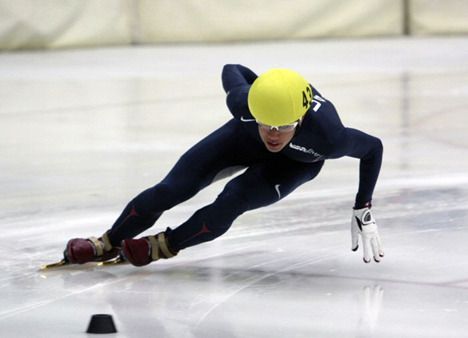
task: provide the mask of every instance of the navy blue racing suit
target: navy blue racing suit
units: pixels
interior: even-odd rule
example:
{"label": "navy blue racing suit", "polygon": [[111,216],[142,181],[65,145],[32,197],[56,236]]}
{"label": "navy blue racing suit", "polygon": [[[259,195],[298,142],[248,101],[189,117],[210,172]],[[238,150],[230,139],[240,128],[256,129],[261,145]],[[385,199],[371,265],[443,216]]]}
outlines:
{"label": "navy blue racing suit", "polygon": [[222,84],[227,95],[226,102],[233,118],[196,144],[184,154],[161,182],[139,194],[126,207],[114,224],[108,234],[112,244],[118,246],[123,239],[133,238],[153,225],[163,212],[192,197],[198,192],[219,178],[227,176],[241,169],[246,169],[230,180],[212,203],[198,210],[184,223],[173,229],[167,229],[166,233],[171,249],[176,251],[214,239],[227,231],[235,219],[244,212],[272,204],[280,200],[304,183],[311,180],[320,172],[325,160],[348,156],[360,159],[360,167],[359,186],[355,201],[355,208],[370,203],[382,162],[383,145],[379,139],[358,130],[344,127],[332,103],[323,97],[317,89],[313,87],[313,101],[289,144],[277,153],[268,151],[260,138],[257,124],[250,112],[247,103],[247,96],[251,85],[257,76],[253,71],[241,65],[228,64],[224,66],[222,73]]}

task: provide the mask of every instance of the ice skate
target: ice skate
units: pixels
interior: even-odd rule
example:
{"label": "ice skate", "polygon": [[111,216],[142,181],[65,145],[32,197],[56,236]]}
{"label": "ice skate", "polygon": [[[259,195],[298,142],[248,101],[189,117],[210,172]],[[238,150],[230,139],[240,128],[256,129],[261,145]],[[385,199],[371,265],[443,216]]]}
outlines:
{"label": "ice skate", "polygon": [[162,232],[156,235],[143,237],[139,239],[129,239],[122,241],[122,249],[121,254],[125,260],[135,266],[143,266],[157,260],[170,258],[178,254],[170,249],[165,232]]}
{"label": "ice skate", "polygon": [[71,239],[67,244],[64,254],[65,259],[72,264],[82,264],[90,262],[102,262],[114,259],[119,255],[120,248],[116,247],[113,247],[106,231],[100,238],[92,237],[86,239],[80,238]]}
{"label": "ice skate", "polygon": [[113,247],[106,232],[99,238],[94,237],[86,238],[76,238],[69,240],[64,251],[64,258],[57,262],[41,266],[41,270],[43,270],[67,265],[74,264],[84,264],[90,262],[104,263],[105,262],[118,262],[120,249],[119,247]]}

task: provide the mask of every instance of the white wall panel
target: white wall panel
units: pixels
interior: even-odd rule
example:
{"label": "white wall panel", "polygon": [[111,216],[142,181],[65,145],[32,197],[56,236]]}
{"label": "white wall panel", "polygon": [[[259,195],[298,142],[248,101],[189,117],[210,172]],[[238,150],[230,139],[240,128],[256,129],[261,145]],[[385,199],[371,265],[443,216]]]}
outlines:
{"label": "white wall panel", "polygon": [[143,42],[171,42],[208,41],[212,42],[275,39],[298,39],[302,38],[397,35],[402,33],[402,2],[393,0],[323,0],[319,1],[301,0],[240,0],[230,1],[208,0],[199,1],[189,0],[140,0],[141,36]]}
{"label": "white wall panel", "polygon": [[468,0],[412,0],[410,3],[410,15],[411,33],[417,35],[448,34],[468,34]]}
{"label": "white wall panel", "polygon": [[47,0],[34,1],[28,0],[0,0],[0,49],[37,48],[44,48],[111,45],[120,44],[128,44],[131,40],[129,8],[132,2],[128,0]]}
{"label": "white wall panel", "polygon": [[[219,42],[346,37],[395,36],[402,34],[405,26],[413,34],[468,34],[468,0],[269,0],[13,0],[0,0],[0,50],[125,45],[136,43],[148,44],[172,42]],[[405,7],[410,11],[405,14]]]}

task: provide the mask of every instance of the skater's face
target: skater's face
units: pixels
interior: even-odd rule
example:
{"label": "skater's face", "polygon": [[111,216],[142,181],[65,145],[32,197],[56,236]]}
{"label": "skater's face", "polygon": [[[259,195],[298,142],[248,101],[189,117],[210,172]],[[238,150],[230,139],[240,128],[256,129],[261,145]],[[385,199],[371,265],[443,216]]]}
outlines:
{"label": "skater's face", "polygon": [[261,139],[267,149],[271,152],[279,152],[290,142],[294,135],[299,121],[292,124],[284,126],[274,127],[258,123],[258,128]]}

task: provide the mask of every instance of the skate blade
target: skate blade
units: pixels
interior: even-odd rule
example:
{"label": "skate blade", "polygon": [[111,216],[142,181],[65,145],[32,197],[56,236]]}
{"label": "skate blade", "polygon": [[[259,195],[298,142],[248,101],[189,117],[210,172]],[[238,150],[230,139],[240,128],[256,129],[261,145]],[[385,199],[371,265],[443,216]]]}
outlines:
{"label": "skate blade", "polygon": [[117,265],[126,264],[129,262],[125,260],[120,256],[113,259],[106,261],[97,263],[98,266],[106,266]]}
{"label": "skate blade", "polygon": [[[57,262],[43,265],[38,269],[41,271],[50,270],[56,268],[68,266],[72,265],[77,266],[84,266],[84,265],[72,264],[67,261],[68,260],[63,259]],[[101,262],[90,262],[85,265],[88,265],[94,264],[94,266],[99,266],[97,267],[104,266],[119,265],[128,263],[129,262],[120,257],[116,257],[116,258],[107,261]]]}
{"label": "skate blade", "polygon": [[59,261],[58,262],[46,264],[41,266],[40,269],[41,270],[46,270],[55,268],[64,266],[70,264],[64,259],[63,259]]}

